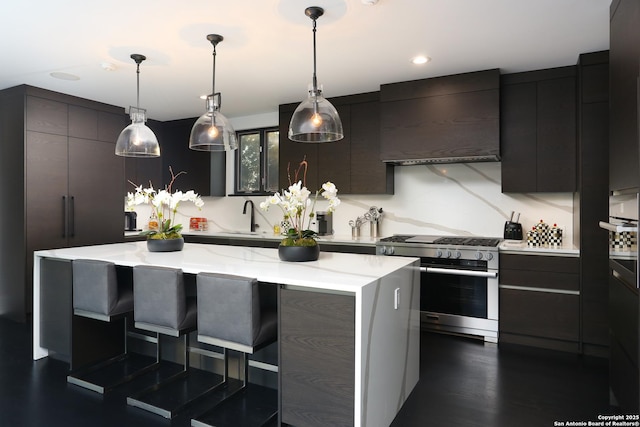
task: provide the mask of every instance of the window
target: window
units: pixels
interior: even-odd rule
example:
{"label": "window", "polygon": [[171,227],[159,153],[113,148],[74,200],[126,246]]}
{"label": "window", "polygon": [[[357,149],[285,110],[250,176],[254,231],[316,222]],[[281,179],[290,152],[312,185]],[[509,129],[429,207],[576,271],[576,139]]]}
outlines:
{"label": "window", "polygon": [[242,131],[237,132],[238,148],[236,155],[235,194],[263,194],[278,191],[278,175],[279,163],[278,159],[279,143],[279,131],[277,127]]}

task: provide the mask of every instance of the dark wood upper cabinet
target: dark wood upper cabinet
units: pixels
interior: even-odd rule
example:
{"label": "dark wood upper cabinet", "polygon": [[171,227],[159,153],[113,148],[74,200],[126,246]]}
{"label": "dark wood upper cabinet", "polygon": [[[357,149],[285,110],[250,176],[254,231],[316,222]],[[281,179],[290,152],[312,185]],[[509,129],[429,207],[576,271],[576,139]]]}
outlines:
{"label": "dark wood upper cabinet", "polygon": [[68,133],[68,109],[67,104],[61,101],[49,99],[44,97],[30,96],[26,102],[26,129],[32,131],[66,136]]}
{"label": "dark wood upper cabinet", "polygon": [[[161,150],[161,157],[125,157],[125,176],[124,193],[133,192],[135,188],[134,185],[139,186],[148,187],[151,183],[155,189],[164,188],[163,175],[163,155],[165,154],[163,148],[162,127],[162,123],[154,120],[147,120],[146,124],[154,133],[158,139]],[[116,142],[119,134],[131,121],[127,120],[124,125],[118,132],[115,137]]]}
{"label": "dark wood upper cabinet", "polygon": [[[310,169],[306,177],[306,184],[309,189],[316,189],[319,187],[318,168],[318,144],[304,143],[299,143],[292,141],[288,138],[288,129],[291,117],[298,104],[288,104],[286,105],[281,105],[279,111],[279,188],[286,189],[289,185],[289,179],[295,181],[295,172],[300,162],[306,158]],[[339,144],[344,141],[337,141],[327,145]]]}
{"label": "dark wood upper cabinet", "polygon": [[576,71],[574,66],[503,75],[501,81],[501,141],[502,163],[502,192],[572,192],[576,190]]}
{"label": "dark wood upper cabinet", "polygon": [[[344,193],[351,192],[351,176],[350,174],[352,162],[351,156],[350,129],[350,105],[335,105],[343,125],[344,139],[333,143],[316,144],[318,151],[318,159],[317,172],[318,188],[324,183],[328,181],[333,182],[340,191]],[[313,186],[309,189],[313,192]]]}
{"label": "dark wood upper cabinet", "polygon": [[394,194],[394,166],[380,161],[379,151],[380,141],[379,119],[380,115],[380,103],[376,100],[351,104],[350,115],[350,132],[352,164],[357,164],[358,168],[350,167],[352,188],[363,194]]}
{"label": "dark wood upper cabinet", "polygon": [[111,143],[115,145],[118,137],[123,129],[129,124],[128,118],[122,114],[113,113],[104,111],[98,111],[97,134],[97,140]]}
{"label": "dark wood upper cabinet", "polygon": [[404,82],[381,85],[380,95],[381,105],[380,118],[381,160],[394,163],[408,163],[425,161],[452,162],[461,162],[475,160],[500,160],[500,127],[499,88],[500,78],[498,69],[489,70]]}
{"label": "dark wood upper cabinet", "polygon": [[[126,172],[126,180],[147,187],[151,181],[156,189],[163,188],[171,182],[170,166],[175,174],[182,171],[187,172],[179,177],[173,186],[173,190],[187,191],[191,189],[202,196],[224,196],[226,173],[224,160],[226,153],[213,153],[189,149],[189,140],[191,129],[197,118],[191,118],[163,122],[149,119],[146,124],[156,135],[160,144],[161,154],[160,158],[126,158],[125,164]],[[127,182],[125,188],[127,192],[132,191],[133,186]],[[216,170],[212,170],[212,165],[217,165]]]}
{"label": "dark wood upper cabinet", "polygon": [[640,185],[640,169],[638,115],[638,94],[640,58],[640,3],[636,1],[622,1],[612,1],[610,20],[610,52],[609,56],[610,64],[610,137],[609,148],[610,152],[609,185],[610,190],[637,189]]}
{"label": "dark wood upper cabinet", "polygon": [[68,131],[70,137],[78,138],[82,138],[94,140],[98,140],[98,111],[89,108],[72,105],[69,105],[68,110]]}
{"label": "dark wood upper cabinet", "polygon": [[280,165],[279,182],[281,188],[287,188],[289,184],[288,174],[295,181],[295,171],[302,159],[306,158],[309,165],[309,172],[306,177],[307,187],[312,191],[319,188],[326,181],[334,182],[340,194],[394,194],[393,166],[384,164],[380,159],[379,130],[379,91],[361,94],[331,98],[330,100],[337,109],[343,124],[344,138],[336,142],[321,144],[297,143],[288,139],[288,128],[291,117],[298,103],[280,105],[279,130],[280,134],[279,149],[279,159]]}

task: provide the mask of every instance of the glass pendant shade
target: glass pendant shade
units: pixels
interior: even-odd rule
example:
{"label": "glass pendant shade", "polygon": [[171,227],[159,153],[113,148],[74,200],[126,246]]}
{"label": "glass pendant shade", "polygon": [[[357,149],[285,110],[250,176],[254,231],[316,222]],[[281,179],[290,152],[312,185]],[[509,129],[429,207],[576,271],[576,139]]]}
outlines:
{"label": "glass pendant shade", "polygon": [[156,157],[160,156],[160,147],[156,136],[150,128],[145,123],[146,120],[144,111],[130,106],[130,114],[132,123],[125,128],[119,135],[116,143],[115,154],[120,156],[131,157]]}
{"label": "glass pendant shade", "polygon": [[205,151],[230,151],[238,148],[237,140],[235,131],[229,121],[218,109],[213,96],[207,97],[207,112],[198,118],[192,128],[189,143],[189,148],[194,150]]}
{"label": "glass pendant shade", "polygon": [[290,140],[303,143],[315,143],[332,142],[340,140],[344,137],[342,122],[335,107],[326,99],[322,95],[320,90],[309,90],[309,97],[298,106],[294,112],[290,122],[288,136]]}
{"label": "glass pendant shade", "polygon": [[143,54],[131,54],[130,56],[137,64],[136,76],[137,82],[137,102],[136,107],[130,107],[130,116],[132,123],[124,129],[119,135],[116,143],[115,154],[119,156],[130,157],[160,157],[160,147],[156,136],[152,130],[146,126],[146,110],[140,108],[140,63],[147,59]]}
{"label": "glass pendant shade", "polygon": [[213,47],[212,95],[207,95],[206,107],[207,111],[197,119],[192,128],[189,141],[189,148],[194,150],[215,152],[236,150],[238,146],[236,135],[234,130],[229,120],[220,112],[221,100],[221,93],[215,91],[216,53],[217,44],[225,39],[219,34],[210,34],[206,37]]}
{"label": "glass pendant shade", "polygon": [[344,135],[342,123],[337,111],[333,105],[326,99],[322,95],[322,91],[317,84],[316,61],[316,35],[317,19],[323,15],[324,11],[321,7],[313,6],[305,9],[305,15],[311,18],[313,22],[313,77],[311,87],[309,91],[309,97],[297,107],[292,116],[289,127],[288,138],[294,142],[309,143],[321,143],[337,141],[343,139]]}

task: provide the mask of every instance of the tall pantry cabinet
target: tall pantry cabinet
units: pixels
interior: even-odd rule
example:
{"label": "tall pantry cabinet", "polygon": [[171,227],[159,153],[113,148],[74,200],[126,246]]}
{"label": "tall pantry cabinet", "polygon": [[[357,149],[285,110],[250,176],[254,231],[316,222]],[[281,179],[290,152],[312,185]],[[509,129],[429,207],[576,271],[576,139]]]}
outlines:
{"label": "tall pantry cabinet", "polygon": [[3,236],[0,240],[0,316],[23,322],[32,309],[33,250],[122,242],[123,238],[123,193],[124,160],[114,154],[116,140],[119,133],[127,124],[125,109],[25,85],[0,91],[0,221]]}

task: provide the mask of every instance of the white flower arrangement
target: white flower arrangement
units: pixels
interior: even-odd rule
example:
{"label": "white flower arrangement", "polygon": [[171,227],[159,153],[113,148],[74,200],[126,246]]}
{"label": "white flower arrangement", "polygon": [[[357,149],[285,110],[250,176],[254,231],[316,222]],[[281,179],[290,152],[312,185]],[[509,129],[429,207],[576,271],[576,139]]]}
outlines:
{"label": "white flower arrangement", "polygon": [[[324,183],[320,189],[316,191],[313,197],[311,192],[307,188],[301,179],[294,184],[290,184],[288,190],[284,190],[281,195],[278,191],[260,204],[260,208],[266,212],[272,204],[277,206],[282,210],[285,222],[289,223],[289,228],[285,230],[286,238],[280,243],[285,246],[313,246],[317,244],[315,240],[316,232],[309,229],[310,223],[315,215],[314,210],[318,196],[320,195],[330,202],[327,212],[333,212],[340,203],[337,193],[338,191],[335,185],[331,182]],[[297,172],[304,166],[306,175],[307,162],[303,159]]]}
{"label": "white flower arrangement", "polygon": [[172,186],[176,178],[180,175],[187,172],[181,172],[175,175],[170,167],[172,179],[167,188],[159,191],[155,190],[152,184],[147,188],[133,184],[136,188],[134,193],[129,192],[127,195],[127,206],[131,208],[136,205],[145,204],[150,204],[158,219],[158,225],[157,229],[151,229],[139,233],[146,236],[151,239],[173,239],[181,237],[182,224],[175,224],[175,218],[178,206],[180,202],[193,202],[198,209],[201,209],[204,203],[199,195],[192,190],[184,192],[178,190],[172,193]]}

